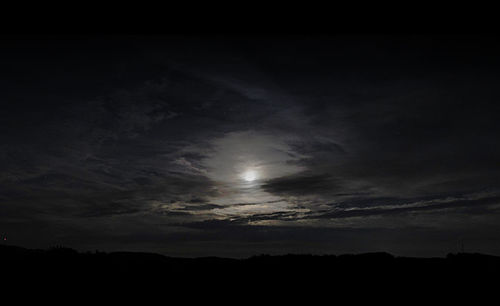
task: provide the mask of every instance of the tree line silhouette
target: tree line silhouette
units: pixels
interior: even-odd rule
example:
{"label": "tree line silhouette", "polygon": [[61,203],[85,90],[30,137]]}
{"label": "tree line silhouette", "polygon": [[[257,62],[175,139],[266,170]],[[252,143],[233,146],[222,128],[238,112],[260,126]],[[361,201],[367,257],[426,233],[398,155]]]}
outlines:
{"label": "tree line silhouette", "polygon": [[473,287],[489,288],[498,285],[497,281],[488,281],[494,276],[500,275],[500,257],[480,254],[464,253],[449,254],[441,258],[421,258],[399,257],[386,253],[349,254],[341,255],[297,255],[291,254],[278,256],[260,255],[244,259],[238,259],[211,257],[195,258],[179,258],[150,253],[124,252],[81,252],[62,246],[55,246],[45,250],[36,250],[4,245],[0,245],[1,276],[3,280],[17,281],[25,286],[26,282],[39,286],[56,282],[55,287],[96,285],[113,290],[135,283],[135,290],[149,290],[167,287],[174,291],[189,288],[206,292],[215,292],[223,288],[237,292],[246,288],[261,288],[258,290],[331,290],[335,288],[355,292],[360,289],[374,291],[387,290],[415,290],[421,288],[447,290],[452,294],[461,288],[469,290]]}

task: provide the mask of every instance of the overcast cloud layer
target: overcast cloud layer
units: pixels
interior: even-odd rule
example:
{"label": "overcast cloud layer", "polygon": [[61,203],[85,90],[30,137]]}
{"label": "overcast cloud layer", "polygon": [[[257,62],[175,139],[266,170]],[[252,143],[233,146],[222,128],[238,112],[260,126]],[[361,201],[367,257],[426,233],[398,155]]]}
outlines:
{"label": "overcast cloud layer", "polygon": [[460,240],[472,251],[500,254],[500,211],[499,72],[498,43],[496,39],[371,37],[319,38],[197,38],[134,38],[45,41],[4,41],[0,53],[0,100],[0,232],[7,235],[9,243],[37,248],[60,244],[82,249],[154,251],[177,256],[246,256],[262,253],[331,253],[387,251],[400,255],[440,255],[455,251]]}

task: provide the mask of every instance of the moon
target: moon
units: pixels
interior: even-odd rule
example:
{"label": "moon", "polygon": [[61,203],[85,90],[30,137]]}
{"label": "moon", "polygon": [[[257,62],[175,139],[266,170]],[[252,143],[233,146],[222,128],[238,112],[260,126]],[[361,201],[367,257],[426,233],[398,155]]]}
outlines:
{"label": "moon", "polygon": [[244,180],[248,182],[251,182],[256,180],[257,178],[258,180],[258,175],[257,171],[251,169],[246,171],[242,174],[243,181]]}

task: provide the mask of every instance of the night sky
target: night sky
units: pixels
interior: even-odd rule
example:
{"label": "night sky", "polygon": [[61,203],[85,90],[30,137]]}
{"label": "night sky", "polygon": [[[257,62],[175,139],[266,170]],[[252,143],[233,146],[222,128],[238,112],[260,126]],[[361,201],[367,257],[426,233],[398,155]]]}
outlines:
{"label": "night sky", "polygon": [[255,36],[177,36],[132,36],[12,38],[0,41],[0,234],[8,239],[0,243],[39,248],[62,245],[82,250],[121,250],[154,252],[174,256],[214,256],[245,257],[261,253],[275,254],[296,253],[333,254],[384,251],[406,256],[441,256],[460,249],[500,255],[500,56],[500,45],[497,37],[395,35],[391,36]]}

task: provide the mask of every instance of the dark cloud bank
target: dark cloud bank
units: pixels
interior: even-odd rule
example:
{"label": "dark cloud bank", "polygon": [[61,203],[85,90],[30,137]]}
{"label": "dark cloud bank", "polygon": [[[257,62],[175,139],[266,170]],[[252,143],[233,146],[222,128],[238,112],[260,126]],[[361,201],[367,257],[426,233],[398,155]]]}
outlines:
{"label": "dark cloud bank", "polygon": [[[498,38],[443,37],[203,38],[123,38],[117,39],[3,41],[0,56],[0,100],[3,106],[0,115],[0,229],[12,243],[32,247],[62,244],[82,249],[154,251],[177,256],[246,256],[261,253],[330,253],[387,251],[402,255],[440,255],[456,250],[458,240],[472,250],[500,254],[500,206],[499,77]],[[261,177],[250,185],[238,181],[236,174],[242,167],[257,169]]]}

